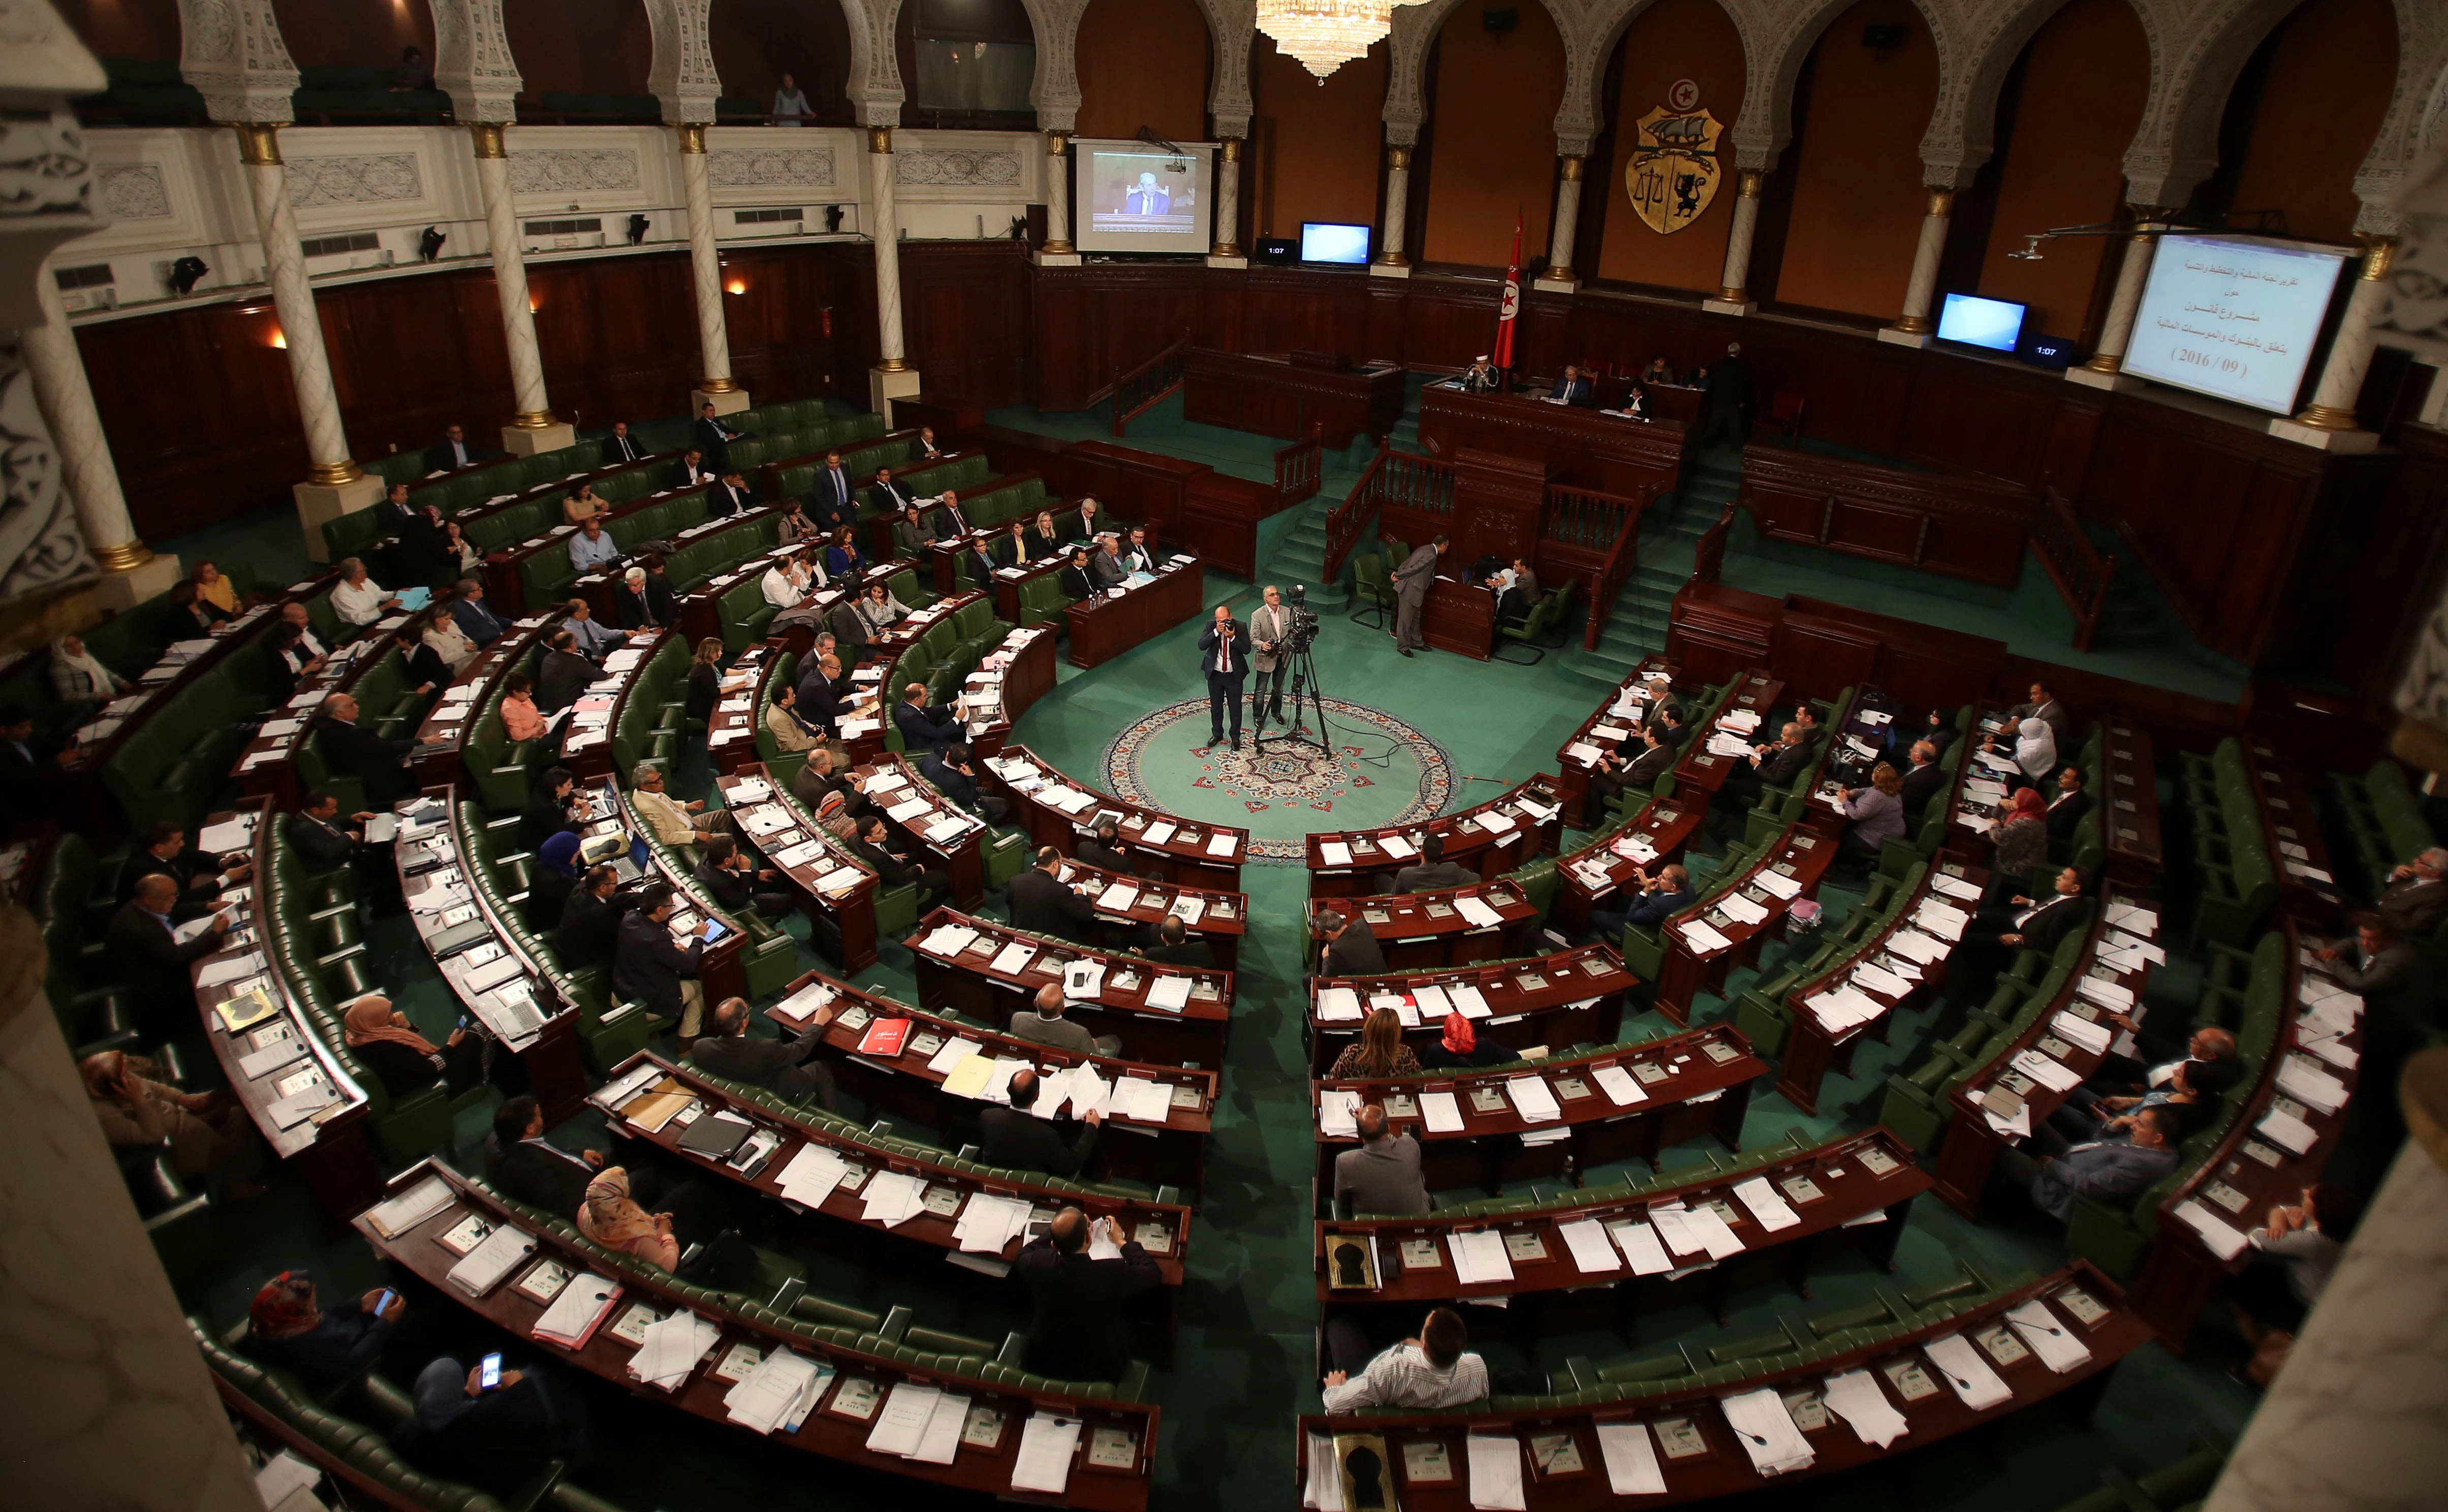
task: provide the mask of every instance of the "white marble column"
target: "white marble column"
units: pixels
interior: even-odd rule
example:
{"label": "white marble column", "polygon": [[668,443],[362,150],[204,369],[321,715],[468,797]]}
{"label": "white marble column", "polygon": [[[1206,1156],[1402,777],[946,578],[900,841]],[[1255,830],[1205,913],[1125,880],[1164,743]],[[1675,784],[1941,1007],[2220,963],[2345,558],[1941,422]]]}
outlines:
{"label": "white marble column", "polygon": [[733,380],[723,301],[725,297],[710,193],[704,124],[679,124],[676,128],[690,245],[693,287],[700,340],[702,382],[691,394],[687,412],[694,416],[710,401],[719,414],[751,408],[750,395]]}
{"label": "white marble column", "polygon": [[870,373],[871,407],[891,421],[891,400],[914,396],[921,388],[920,374],[906,362],[898,252],[899,233],[891,125],[869,127],[869,146],[874,221],[872,231],[881,361]]}
{"label": "white marble column", "polygon": [[1067,153],[1069,138],[1066,132],[1049,131],[1045,133],[1046,154],[1047,238],[1041,251],[1058,257],[1074,254],[1076,249],[1071,239],[1072,198],[1069,181]]}
{"label": "white marble column", "polygon": [[2362,1215],[2341,1259],[2207,1500],[2206,1512],[2426,1512],[2439,1505],[2448,1470],[2448,1308],[2441,1307],[2442,1278],[2448,1271],[2448,1051],[2432,1050],[2410,1061],[2398,1090],[2368,1084],[2356,1095],[2387,1096],[2400,1089],[2411,1134]]}
{"label": "white marble column", "polygon": [[20,350],[53,442],[81,535],[105,576],[95,588],[98,603],[121,610],[166,590],[181,576],[178,558],[155,555],[138,539],[86,371],[50,267],[45,265],[35,278],[43,322],[19,332]]}
{"label": "white marble column", "polygon": [[2395,242],[2389,238],[2371,239],[2307,409],[2293,417],[2294,426],[2340,436],[2358,432],[2356,407],[2375,347],[2373,325],[2387,294],[2386,278],[2393,260]]}
{"label": "white marble column", "polygon": [[1930,188],[1902,312],[1893,326],[1880,332],[1881,339],[1902,339],[1908,344],[1925,344],[1934,325],[1928,315],[1951,217],[1953,190]]}
{"label": "white marble column", "polygon": [[1407,277],[1409,260],[1405,252],[1408,178],[1412,150],[1409,146],[1388,146],[1386,156],[1387,167],[1384,225],[1380,237],[1380,252],[1370,271],[1392,277]]}
{"label": "white marble column", "polygon": [[1561,155],[1560,179],[1549,243],[1550,268],[1536,281],[1540,287],[1553,286],[1569,291],[1578,279],[1571,265],[1585,163],[1584,156],[1578,154]]}
{"label": "white marble column", "polygon": [[1757,169],[1741,169],[1738,176],[1737,194],[1731,221],[1721,287],[1714,298],[1703,301],[1704,309],[1713,313],[1747,316],[1758,308],[1748,293],[1747,281],[1761,201],[1764,172]]}
{"label": "white marble column", "polygon": [[2113,376],[2121,371],[2122,358],[2129,348],[2138,306],[2159,239],[2155,227],[2138,227],[2127,243],[2094,353],[2077,371]]}
{"label": "white marble column", "polygon": [[1237,241],[1242,138],[1227,136],[1221,140],[1216,162],[1214,212],[1210,264],[1245,265],[1243,251]]}
{"label": "white marble column", "polygon": [[477,176],[487,217],[488,243],[502,313],[516,410],[512,423],[502,430],[504,447],[515,455],[526,456],[572,445],[575,439],[574,428],[556,420],[550,411],[525,273],[518,215],[508,179],[504,124],[480,121],[470,125]]}

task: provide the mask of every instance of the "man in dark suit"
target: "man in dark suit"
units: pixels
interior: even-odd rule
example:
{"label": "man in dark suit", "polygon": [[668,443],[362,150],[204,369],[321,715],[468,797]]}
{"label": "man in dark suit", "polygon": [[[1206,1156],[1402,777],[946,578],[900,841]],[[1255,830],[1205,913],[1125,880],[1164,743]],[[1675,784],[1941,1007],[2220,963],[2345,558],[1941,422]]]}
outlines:
{"label": "man in dark suit", "polygon": [[289,844],[313,870],[326,871],[348,864],[361,840],[363,822],[373,816],[369,812],[352,815],[350,827],[342,827],[337,795],[319,789],[305,794],[299,810],[284,819],[284,834]]}
{"label": "man in dark suit", "polygon": [[949,874],[941,868],[929,867],[913,859],[909,853],[893,851],[888,843],[886,823],[880,815],[870,813],[860,825],[859,837],[850,848],[875,871],[887,889],[914,884],[920,891],[920,907],[922,910],[949,890]]}
{"label": "man in dark suit", "polygon": [[507,624],[484,601],[484,585],[477,578],[464,578],[459,581],[449,612],[462,633],[479,648],[487,647],[506,631]]}
{"label": "man in dark suit", "polygon": [[1939,753],[1930,741],[1923,739],[1914,741],[1907,754],[1911,764],[1903,777],[1901,797],[1908,833],[1918,827],[1924,808],[1932,795],[1946,787],[1950,775],[1937,760]]}
{"label": "man in dark suit", "polygon": [[2092,901],[2082,895],[2082,874],[2071,866],[2062,868],[2056,880],[2053,892],[2048,898],[2037,900],[2017,895],[2011,900],[2016,909],[2010,931],[1999,936],[2000,944],[2032,949],[2045,955],[2055,950],[2066,934],[2090,923]]}
{"label": "man in dark suit", "polygon": [[439,506],[430,501],[411,509],[399,534],[399,545],[393,549],[391,570],[396,581],[416,584],[430,584],[460,565],[449,553]]}
{"label": "man in dark suit", "polygon": [[1758,804],[1766,787],[1788,789],[1807,772],[1813,755],[1802,724],[1790,721],[1784,725],[1776,741],[1754,747],[1751,756],[1737,764],[1719,791],[1720,805],[1740,811]]}
{"label": "man in dark suit", "polygon": [[1129,1368],[1131,1342],[1120,1310],[1123,1301],[1162,1283],[1162,1269],[1134,1238],[1114,1230],[1113,1219],[1096,1219],[1119,1245],[1120,1257],[1100,1260],[1088,1256],[1093,1225],[1077,1207],[1065,1207],[1054,1219],[1047,1234],[1024,1246],[1013,1267],[1031,1293],[1035,1311],[1028,1331],[1028,1369],[1059,1379],[1117,1380]]}
{"label": "man in dark suit", "polygon": [[36,740],[34,717],[21,708],[0,709],[0,803],[11,818],[31,818],[42,809],[42,785],[60,772],[58,756],[75,751],[74,735],[67,737],[60,754],[50,753]]}
{"label": "man in dark suit", "polygon": [[1602,753],[1598,765],[1588,777],[1588,797],[1584,805],[1584,818],[1593,823],[1621,793],[1644,794],[1675,766],[1678,753],[1663,739],[1659,728],[1653,723],[1638,730],[1622,747],[1633,747],[1636,741],[1639,754],[1628,763],[1624,761],[1620,751]]}
{"label": "man in dark suit", "polygon": [[796,909],[797,896],[782,879],[776,869],[756,867],[749,854],[740,850],[736,835],[717,833],[707,838],[693,874],[716,905],[735,914],[751,909],[771,918],[786,916]]}
{"label": "man in dark suit", "polygon": [[659,628],[663,622],[656,614],[648,585],[648,576],[642,565],[626,568],[613,591],[615,621],[623,629]]}
{"label": "man in dark suit", "polygon": [[1132,527],[1128,533],[1128,543],[1119,547],[1118,558],[1125,573],[1156,573],[1158,565],[1154,555],[1154,549],[1146,541],[1146,530],[1143,526]]}
{"label": "man in dark suit", "polygon": [[2357,917],[2355,934],[2320,944],[2314,954],[2344,988],[2364,997],[2369,1013],[2366,1037],[2392,1043],[2410,1039],[2435,1024],[2437,1014],[2431,1001],[2429,973],[2419,949],[2400,937],[2385,918],[2373,914]]}
{"label": "man in dark suit", "polygon": [[878,512],[898,517],[908,510],[917,507],[917,498],[907,486],[895,480],[889,467],[879,468],[870,483],[870,498]]}
{"label": "man in dark suit", "polygon": [[554,632],[537,673],[535,703],[545,714],[557,713],[573,705],[599,675],[596,665],[576,651],[576,635],[566,629]]}
{"label": "man in dark suit", "polygon": [[1085,547],[1075,545],[1070,549],[1067,564],[1058,570],[1058,584],[1064,596],[1075,603],[1085,602],[1096,594],[1089,568],[1089,553]]}
{"label": "man in dark suit", "polygon": [[1183,920],[1176,915],[1168,915],[1157,923],[1155,945],[1141,952],[1149,961],[1195,969],[1213,969],[1215,965],[1213,949],[1206,940],[1191,936]]}
{"label": "man in dark suit", "polygon": [[649,454],[640,442],[631,437],[626,422],[615,422],[610,435],[604,444],[603,459],[606,464],[617,464],[642,460]]}
{"label": "man in dark suit", "polygon": [[1546,396],[1552,400],[1559,400],[1569,406],[1590,408],[1596,405],[1594,383],[1588,375],[1581,373],[1577,365],[1568,363],[1564,366],[1561,376]]}
{"label": "man in dark suit", "polygon": [[826,621],[835,638],[838,656],[845,669],[855,667],[866,652],[870,640],[864,620],[858,613],[854,595],[846,595],[832,610]]}
{"label": "man in dark suit", "polygon": [[941,494],[929,522],[936,537],[945,540],[962,539],[971,534],[972,528],[956,492],[948,488]]}
{"label": "man in dark suit", "polygon": [[425,459],[428,471],[455,469],[470,465],[477,458],[467,441],[462,426],[454,423],[447,428],[444,439],[429,449]]}
{"label": "man in dark suit", "polygon": [[717,480],[707,493],[706,519],[722,518],[743,513],[755,507],[755,502],[745,481],[744,474],[736,469],[727,469],[720,473]]}
{"label": "man in dark suit", "polygon": [[1091,837],[1079,840],[1075,847],[1075,858],[1082,864],[1127,875],[1132,873],[1133,868],[1128,857],[1119,848],[1119,826],[1114,818],[1104,816],[1097,821]]}
{"label": "man in dark suit", "polygon": [[903,700],[894,709],[894,721],[902,735],[907,750],[912,753],[941,750],[961,739],[964,730],[950,705],[928,705],[926,701],[928,690],[924,683],[912,682],[905,687]]}
{"label": "man in dark suit", "polygon": [[823,1040],[824,1029],[814,1026],[793,1040],[752,1038],[747,1033],[751,1016],[748,1003],[735,996],[716,1005],[710,1033],[693,1044],[688,1057],[694,1065],[713,1075],[762,1088],[796,1102],[813,1102],[829,1112],[837,1109],[838,1101],[835,1080],[830,1067],[813,1060]]}
{"label": "man in dark suit", "polygon": [[2432,847],[2390,872],[2378,901],[2378,910],[2400,936],[2431,934],[2448,920],[2448,880],[2443,880],[2443,873],[2448,873],[2448,851]]}
{"label": "man in dark suit", "polygon": [[1451,545],[1446,537],[1441,535],[1428,544],[1416,547],[1388,576],[1397,596],[1397,611],[1394,631],[1400,652],[1406,658],[1426,647],[1419,626],[1425,601],[1433,584],[1439,561]]}
{"label": "man in dark suit", "polygon": [[935,438],[931,426],[921,426],[917,444],[919,455],[926,460],[939,460],[945,453]]}
{"label": "man in dark suit", "polygon": [[2085,773],[2079,766],[2069,765],[2061,770],[2057,777],[2058,792],[2046,810],[2046,824],[2051,842],[2060,848],[2069,843],[2077,824],[2094,806],[2095,800],[2085,789]]}
{"label": "man in dark suit", "polygon": [[675,469],[672,488],[693,488],[710,486],[715,480],[716,474],[701,450],[692,445],[682,454]]}
{"label": "man in dark suit", "polygon": [[967,747],[957,741],[941,750],[928,753],[918,762],[919,775],[964,810],[977,811],[981,803]]}
{"label": "man in dark suit", "polygon": [[1107,513],[1093,496],[1083,496],[1078,507],[1063,524],[1071,530],[1073,541],[1084,543],[1095,541],[1105,527]]}
{"label": "man in dark suit", "polygon": [[141,880],[132,898],[115,913],[105,935],[108,960],[131,992],[140,1013],[149,1022],[193,1026],[193,994],[187,964],[220,948],[228,920],[217,916],[213,924],[182,942],[177,938],[173,914],[180,901],[180,889],[169,875],[157,873]]}
{"label": "man in dark suit", "polygon": [[717,416],[714,404],[710,401],[702,403],[692,431],[693,439],[718,470],[726,467],[728,444],[735,440],[751,438],[754,433],[730,427]]}
{"label": "man in dark suit", "polygon": [[[981,1162],[988,1166],[1070,1177],[1084,1170],[1103,1120],[1101,1113],[1092,1113],[1078,1125],[1067,1118],[1060,1120],[1061,1127],[1030,1112],[1038,1098],[1040,1076],[1032,1069],[1014,1073],[1009,1087],[1010,1106],[988,1105],[980,1113]],[[1066,1135],[1066,1129],[1077,1127],[1077,1135]]]}
{"label": "man in dark suit", "polygon": [[825,467],[816,472],[806,501],[806,513],[822,537],[829,538],[842,526],[856,523],[858,508],[854,485],[837,450],[826,453]]}
{"label": "man in dark suit", "polygon": [[679,595],[668,577],[666,559],[660,553],[649,552],[641,561],[646,574],[646,592],[657,624],[668,626],[677,625],[679,613]]}
{"label": "man in dark suit", "polygon": [[1093,939],[1097,917],[1087,897],[1060,881],[1056,872],[1062,857],[1055,848],[1048,846],[1038,849],[1030,868],[1012,877],[1006,887],[1010,917],[1015,928],[1083,942]]}
{"label": "man in dark suit", "polygon": [[1679,754],[1689,737],[1689,730],[1684,721],[1684,711],[1676,704],[1661,703],[1649,725],[1656,734],[1661,743]]}
{"label": "man in dark suit", "polygon": [[1217,604],[1212,624],[1202,632],[1199,642],[1202,670],[1209,689],[1212,731],[1210,747],[1223,742],[1229,715],[1232,750],[1239,750],[1243,718],[1241,697],[1249,667],[1250,639],[1247,628],[1234,622],[1227,605]]}
{"label": "man in dark suit", "polygon": [[1421,842],[1418,862],[1397,871],[1393,891],[1400,893],[1471,886],[1481,880],[1479,873],[1444,859],[1444,842],[1441,835],[1428,833]]}
{"label": "man in dark suit", "polygon": [[794,705],[800,718],[823,731],[830,737],[838,737],[840,684],[840,663],[836,658],[828,656],[813,657],[796,683]]}
{"label": "man in dark suit", "polygon": [[[1997,1168],[2003,1180],[2027,1187],[2035,1206],[2061,1220],[2068,1216],[2075,1195],[2111,1202],[2135,1196],[2172,1171],[2178,1160],[2177,1142],[2183,1135],[2175,1109],[2156,1106],[2140,1112],[2126,1134],[2069,1147],[2039,1158],[2014,1148],[1999,1152]],[[2043,1146],[2056,1142],[2056,1130],[2049,1130]]]}
{"label": "man in dark suit", "polygon": [[403,538],[419,513],[409,502],[410,487],[406,482],[392,482],[387,488],[384,500],[375,507],[376,525],[384,535]]}
{"label": "man in dark suit", "polygon": [[484,1161],[487,1182],[500,1192],[539,1210],[573,1219],[583,1202],[584,1190],[606,1160],[602,1152],[590,1149],[572,1154],[545,1139],[545,1122],[540,1106],[531,1096],[520,1095],[506,1099],[495,1114],[492,1132],[486,1142]]}
{"label": "man in dark suit", "polygon": [[314,734],[328,763],[337,770],[359,777],[369,803],[388,807],[408,790],[409,780],[403,761],[416,747],[414,740],[383,737],[358,724],[359,707],[355,699],[347,694],[334,694],[324,699],[314,719]]}
{"label": "man in dark suit", "polygon": [[685,949],[674,942],[668,924],[676,909],[676,894],[670,884],[658,882],[643,889],[640,903],[621,919],[614,954],[613,988],[623,997],[640,1001],[651,1015],[679,1019],[677,1031],[681,1052],[685,1054],[698,1037],[703,1002],[702,986],[696,979],[708,928],[706,919],[698,919]]}
{"label": "man in dark suit", "polygon": [[180,923],[209,912],[212,901],[223,888],[246,882],[252,871],[241,856],[234,860],[205,852],[189,845],[185,829],[175,821],[160,821],[141,831],[123,873],[119,899],[124,903],[133,899],[138,885],[146,875],[167,875],[177,888],[180,900],[172,914]]}
{"label": "man in dark suit", "polygon": [[623,916],[642,900],[640,893],[618,891],[619,874],[611,865],[592,867],[570,895],[549,939],[555,957],[564,971],[575,972],[610,966],[616,957],[620,927]]}
{"label": "man in dark suit", "polygon": [[1331,908],[1319,911],[1314,923],[1315,935],[1321,943],[1318,974],[1332,977],[1379,974],[1387,969],[1384,953],[1371,929]]}
{"label": "man in dark suit", "polygon": [[438,653],[426,643],[414,623],[404,623],[393,632],[392,640],[402,663],[402,681],[421,697],[433,694],[452,681],[450,669]]}
{"label": "man in dark suit", "polygon": [[1688,872],[1682,866],[1667,866],[1654,878],[1636,867],[1634,875],[1635,888],[1623,896],[1621,909],[1593,909],[1590,918],[1591,927],[1601,940],[1618,938],[1629,924],[1654,930],[1670,918],[1697,900],[1690,885]]}

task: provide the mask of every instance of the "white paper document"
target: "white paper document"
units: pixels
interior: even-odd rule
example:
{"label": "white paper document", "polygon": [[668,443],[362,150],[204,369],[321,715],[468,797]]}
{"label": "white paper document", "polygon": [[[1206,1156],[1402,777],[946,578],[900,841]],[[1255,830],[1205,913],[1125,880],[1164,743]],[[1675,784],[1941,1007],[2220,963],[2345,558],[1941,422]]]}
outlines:
{"label": "white paper document", "polygon": [[1637,1220],[1620,1220],[1608,1225],[1608,1233],[1624,1255],[1627,1264],[1635,1275],[1661,1273],[1673,1269],[1673,1263],[1660,1240],[1657,1231],[1648,1223]]}
{"label": "white paper document", "polygon": [[1518,1440],[1511,1435],[1471,1433],[1467,1436],[1468,1487],[1470,1504],[1482,1512],[1523,1512],[1526,1507],[1521,1448]]}
{"label": "white paper document", "polygon": [[1622,1269],[1622,1262],[1602,1223],[1594,1217],[1561,1224],[1559,1230],[1578,1270],[1586,1273],[1612,1273]]}
{"label": "white paper document", "polygon": [[1457,1096],[1451,1091],[1422,1092],[1419,1098],[1419,1104],[1425,1128],[1432,1133],[1459,1133],[1464,1125]]}
{"label": "white paper document", "polygon": [[1034,1413],[1024,1426],[1011,1481],[1012,1489],[1062,1494],[1083,1428],[1080,1419],[1064,1419],[1042,1411]]}
{"label": "white paper document", "polygon": [[913,1173],[878,1171],[870,1177],[861,1191],[863,1218],[891,1227],[909,1220],[924,1211],[923,1195],[927,1183],[925,1177]]}
{"label": "white paper document", "polygon": [[1907,1420],[1888,1401],[1871,1370],[1854,1370],[1827,1378],[1823,1398],[1829,1411],[1848,1424],[1864,1443],[1884,1448],[1909,1430]]}
{"label": "white paper document", "polygon": [[1619,1497],[1665,1493],[1666,1485],[1649,1432],[1644,1424],[1636,1422],[1600,1422],[1594,1426],[1613,1494]]}
{"label": "white paper document", "polygon": [[1967,1407],[1981,1411],[2013,1399],[2013,1393],[1971,1342],[1958,1332],[1929,1341],[1922,1351]]}
{"label": "white paper document", "polygon": [[1534,1123],[1558,1120],[1561,1118],[1561,1109],[1550,1087],[1543,1078],[1533,1075],[1511,1078],[1506,1081],[1506,1089],[1515,1106],[1525,1122]]}
{"label": "white paper document", "polygon": [[1816,1458],[1808,1443],[1794,1424],[1776,1388],[1767,1388],[1721,1399],[1719,1406],[1728,1423],[1743,1445],[1756,1471],[1764,1476],[1774,1476],[1808,1467]]}
{"label": "white paper document", "polygon": [[1758,1177],[1736,1184],[1733,1194],[1764,1227],[1772,1232],[1799,1225],[1801,1219],[1775,1191],[1766,1177]]}
{"label": "white paper document", "polygon": [[1320,1132],[1330,1138],[1351,1138],[1357,1135],[1355,1116],[1360,1099],[1360,1093],[1348,1089],[1329,1088],[1319,1091],[1318,1115]]}
{"label": "white paper document", "polygon": [[1616,1105],[1623,1106],[1647,1101],[1646,1095],[1632,1073],[1620,1063],[1597,1069],[1592,1076],[1598,1088]]}
{"label": "white paper document", "polygon": [[1492,1284],[1512,1282],[1514,1275],[1502,1234],[1491,1229],[1464,1232],[1449,1233],[1446,1236],[1458,1280],[1464,1284]]}
{"label": "white paper document", "polygon": [[2063,1374],[2091,1360],[2091,1351],[2067,1325],[2057,1318],[2040,1298],[2035,1297],[2007,1311],[2006,1318],[2019,1337],[2052,1371]]}
{"label": "white paper document", "polygon": [[2174,1215],[2195,1230],[2209,1249],[2223,1260],[2233,1260],[2248,1248],[2249,1241],[2246,1234],[2213,1214],[2199,1201],[2190,1199],[2174,1208]]}

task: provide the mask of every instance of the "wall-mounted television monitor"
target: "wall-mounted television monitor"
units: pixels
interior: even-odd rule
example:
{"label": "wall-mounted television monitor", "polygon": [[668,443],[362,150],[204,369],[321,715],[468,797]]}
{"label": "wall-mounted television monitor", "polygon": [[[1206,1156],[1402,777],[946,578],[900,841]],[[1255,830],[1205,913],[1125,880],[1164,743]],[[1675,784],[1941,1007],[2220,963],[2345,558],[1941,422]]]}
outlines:
{"label": "wall-mounted television monitor", "polygon": [[1358,265],[1365,265],[1368,260],[1371,227],[1365,224],[1303,222],[1299,260],[1304,262]]}
{"label": "wall-mounted television monitor", "polygon": [[1083,139],[1075,141],[1078,167],[1074,242],[1081,252],[1206,254],[1213,242],[1209,185],[1213,181],[1213,144],[1189,144],[1174,151],[1138,142]]}
{"label": "wall-mounted television monitor", "polygon": [[2271,412],[2291,413],[2328,314],[2346,252],[2294,243],[2205,237],[2165,237],[2157,245],[2122,366],[2129,373]]}
{"label": "wall-mounted television monitor", "polygon": [[1960,294],[1945,294],[1936,335],[1936,338],[2011,354],[2018,349],[2027,305]]}

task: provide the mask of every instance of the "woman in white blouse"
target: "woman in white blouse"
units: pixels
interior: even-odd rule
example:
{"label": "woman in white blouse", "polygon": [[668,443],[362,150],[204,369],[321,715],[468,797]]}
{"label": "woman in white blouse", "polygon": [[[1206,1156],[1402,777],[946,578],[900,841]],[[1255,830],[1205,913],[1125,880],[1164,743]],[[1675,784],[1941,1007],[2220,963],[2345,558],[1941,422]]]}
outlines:
{"label": "woman in white blouse", "polygon": [[478,649],[460,628],[446,609],[434,615],[423,633],[423,643],[435,652],[455,677],[478,655]]}
{"label": "woman in white blouse", "polygon": [[340,581],[331,591],[332,606],[343,622],[360,626],[373,623],[385,611],[397,605],[400,600],[372,581],[362,560],[348,557],[339,565]]}

